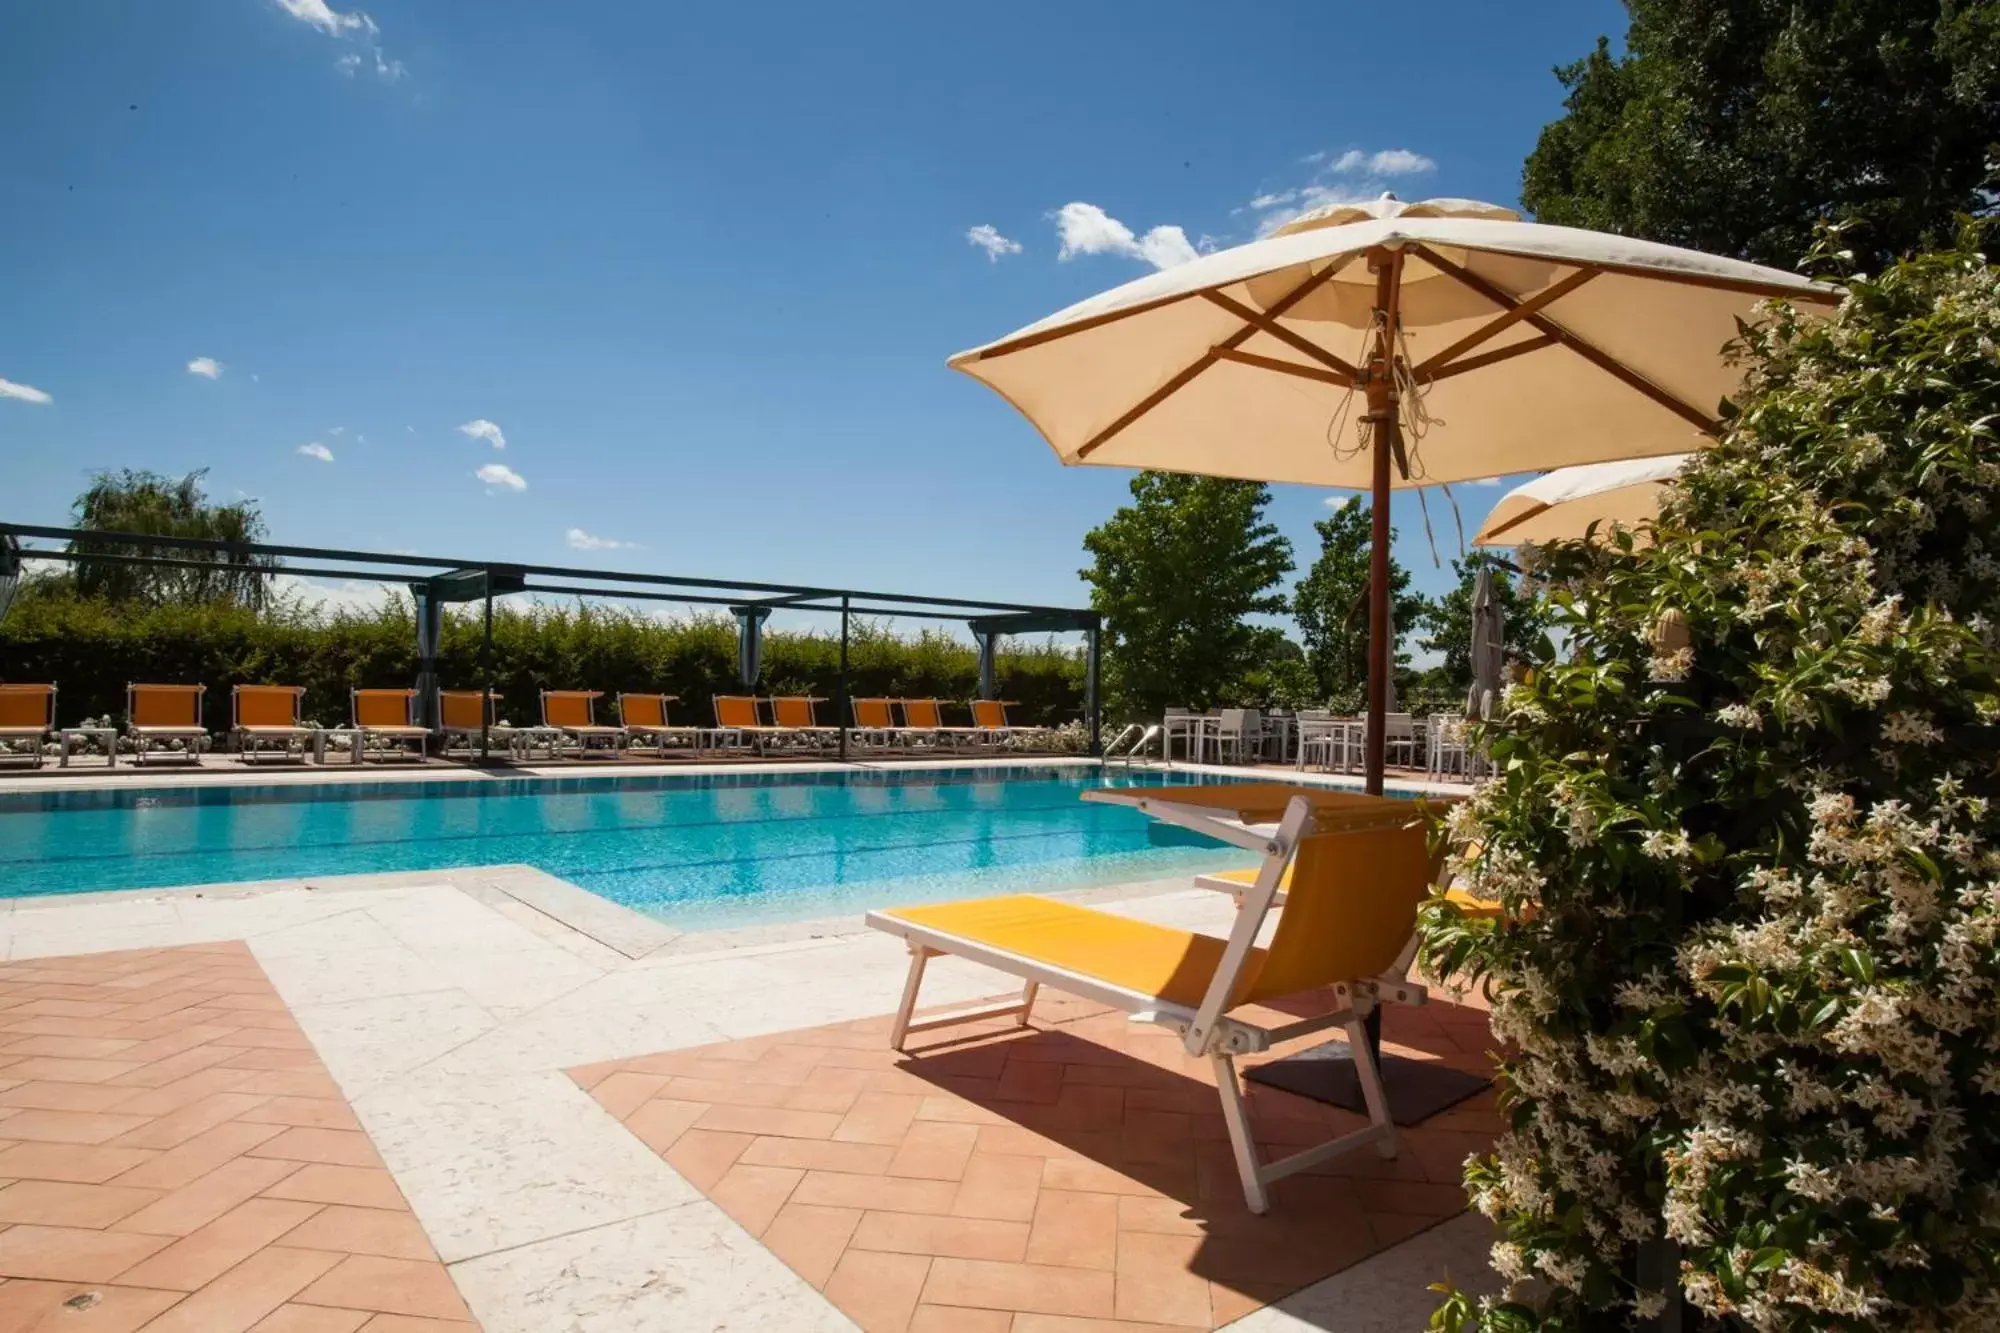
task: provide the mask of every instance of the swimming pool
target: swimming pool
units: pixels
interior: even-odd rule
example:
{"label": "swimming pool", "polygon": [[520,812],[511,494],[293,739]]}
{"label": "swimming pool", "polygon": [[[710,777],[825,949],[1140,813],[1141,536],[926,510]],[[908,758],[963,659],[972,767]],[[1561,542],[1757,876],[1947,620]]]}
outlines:
{"label": "swimming pool", "polygon": [[0,795],[0,898],[523,862],[678,927],[702,929],[841,914],[870,906],[1021,889],[1070,887],[1160,878],[1244,863],[1245,854],[1122,808],[1083,802],[1080,793],[1091,787],[1199,783],[1200,775],[1109,772],[1073,766],[1004,769],[342,783],[43,791]]}

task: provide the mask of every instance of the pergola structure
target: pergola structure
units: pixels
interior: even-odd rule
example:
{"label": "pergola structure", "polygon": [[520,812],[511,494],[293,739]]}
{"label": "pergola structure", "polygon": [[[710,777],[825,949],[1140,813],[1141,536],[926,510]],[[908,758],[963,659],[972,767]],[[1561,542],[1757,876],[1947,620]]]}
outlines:
{"label": "pergola structure", "polygon": [[[758,678],[763,622],[777,609],[840,617],[839,676],[835,703],[841,759],[849,754],[849,628],[853,615],[967,622],[979,650],[981,698],[995,698],[994,660],[997,641],[1005,635],[1076,631],[1086,635],[1086,717],[1093,755],[1100,753],[1100,615],[1093,610],[958,598],[317,547],[237,542],[0,522],[0,616],[24,561],[85,562],[195,571],[251,567],[272,574],[406,585],[416,610],[419,663],[418,696],[428,721],[436,690],[436,658],[445,604],[483,602],[482,688],[492,692],[492,605],[498,595],[537,594],[724,606],[739,623],[739,675],[746,689]],[[55,541],[62,547],[26,545],[27,541]],[[487,737],[482,733],[482,760],[488,756]]]}

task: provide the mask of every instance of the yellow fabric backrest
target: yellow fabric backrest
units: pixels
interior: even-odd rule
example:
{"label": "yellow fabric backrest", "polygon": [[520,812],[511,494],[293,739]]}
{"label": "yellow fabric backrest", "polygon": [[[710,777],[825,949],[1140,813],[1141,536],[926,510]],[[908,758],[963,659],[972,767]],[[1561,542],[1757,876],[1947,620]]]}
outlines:
{"label": "yellow fabric backrest", "polygon": [[757,700],[750,696],[716,696],[714,700],[717,723],[719,727],[756,727],[762,725],[757,711]]}
{"label": "yellow fabric backrest", "polygon": [[904,699],[902,703],[907,724],[913,728],[939,728],[943,726],[938,705],[935,700],[920,700]]}
{"label": "yellow fabric backrest", "polygon": [[185,727],[199,726],[199,703],[202,691],[201,686],[132,684],[128,689],[129,720],[134,726]]}
{"label": "yellow fabric backrest", "polygon": [[894,727],[890,700],[884,698],[854,699],[853,704],[857,727],[888,729]]}
{"label": "yellow fabric backrest", "polygon": [[1271,943],[1254,973],[1246,968],[1231,999],[1231,1007],[1381,973],[1391,967],[1414,931],[1418,907],[1430,893],[1433,867],[1422,822],[1407,827],[1308,837],[1301,842],[1292,864],[1289,887]]}
{"label": "yellow fabric backrest", "polygon": [[666,701],[664,694],[630,694],[620,693],[618,700],[621,722],[628,727],[663,727],[667,726]]}
{"label": "yellow fabric backrest", "polygon": [[595,725],[593,703],[598,694],[591,691],[543,691],[541,696],[544,725],[559,727],[590,727]]}
{"label": "yellow fabric backrest", "polygon": [[301,692],[297,687],[283,686],[236,685],[234,689],[237,725],[267,727],[289,727],[298,725]]}
{"label": "yellow fabric backrest", "polygon": [[997,700],[974,700],[971,705],[975,725],[983,728],[1004,729],[1008,727],[1008,723],[1004,703]]}
{"label": "yellow fabric backrest", "polygon": [[440,725],[454,730],[471,731],[479,730],[482,725],[480,710],[481,693],[477,691],[439,691]]}
{"label": "yellow fabric backrest", "polygon": [[0,727],[17,728],[40,727],[46,728],[53,725],[53,703],[56,688],[52,685],[40,684],[0,684]]}
{"label": "yellow fabric backrest", "polygon": [[780,727],[810,728],[816,726],[812,699],[804,697],[774,697],[771,701],[774,722]]}
{"label": "yellow fabric backrest", "polygon": [[357,689],[352,694],[352,711],[355,725],[362,727],[399,727],[412,725],[410,719],[410,705],[415,691],[398,689]]}

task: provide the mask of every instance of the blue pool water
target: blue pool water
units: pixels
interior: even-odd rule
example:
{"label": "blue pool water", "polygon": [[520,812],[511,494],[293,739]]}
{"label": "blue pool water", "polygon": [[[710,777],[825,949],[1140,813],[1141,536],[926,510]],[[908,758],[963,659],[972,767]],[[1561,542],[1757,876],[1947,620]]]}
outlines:
{"label": "blue pool water", "polygon": [[1081,801],[1087,787],[1193,782],[1199,777],[1052,767],[1010,770],[689,776],[128,789],[0,794],[0,897],[526,862],[627,906],[691,929],[803,919],[888,904],[987,893],[1158,878],[1245,863],[1245,854],[1122,808]]}

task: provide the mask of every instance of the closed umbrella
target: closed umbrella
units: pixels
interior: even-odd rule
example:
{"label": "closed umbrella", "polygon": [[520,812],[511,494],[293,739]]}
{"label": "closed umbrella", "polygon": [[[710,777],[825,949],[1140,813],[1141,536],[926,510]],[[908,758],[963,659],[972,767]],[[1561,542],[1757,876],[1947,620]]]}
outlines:
{"label": "closed umbrella", "polygon": [[1584,537],[1595,523],[1602,534],[1618,528],[1631,529],[1657,516],[1662,492],[1692,455],[1681,454],[1564,468],[1546,474],[1508,492],[1488,514],[1474,540],[1475,545],[1501,547]]}
{"label": "closed umbrella", "polygon": [[1503,684],[1504,658],[1504,611],[1495,593],[1493,568],[1483,566],[1476,575],[1471,604],[1471,682],[1465,714],[1470,719],[1489,719]]}
{"label": "closed umbrella", "polygon": [[950,365],[990,386],[1030,419],[1064,463],[1128,467],[1371,490],[1374,502],[1367,788],[1380,792],[1391,641],[1387,619],[1390,489],[1630,457],[1684,453],[1718,430],[1718,402],[1741,382],[1719,352],[1766,297],[1830,305],[1839,293],[1792,273],[1621,236],[1524,222],[1509,210],[1460,199],[1402,203],[1390,198],[1311,213],[1266,239],[1199,258],[1087,299],[994,343],[953,356]]}

